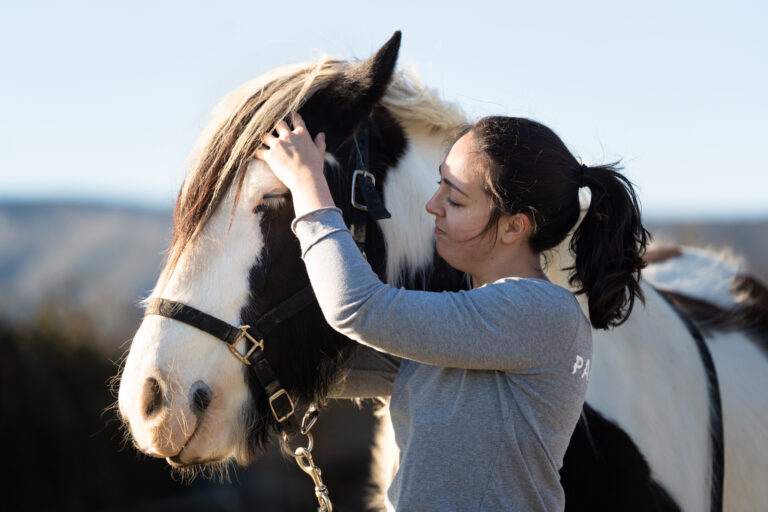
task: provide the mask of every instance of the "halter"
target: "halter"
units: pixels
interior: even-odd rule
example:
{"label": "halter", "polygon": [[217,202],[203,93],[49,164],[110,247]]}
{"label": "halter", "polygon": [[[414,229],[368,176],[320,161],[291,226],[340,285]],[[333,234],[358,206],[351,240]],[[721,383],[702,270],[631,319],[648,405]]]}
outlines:
{"label": "halter", "polygon": [[[295,404],[280,382],[264,354],[266,337],[276,326],[300,312],[316,300],[311,286],[307,285],[262,315],[254,325],[241,325],[237,327],[193,307],[170,299],[156,298],[150,300],[144,316],[157,315],[181,322],[198,329],[224,342],[232,354],[245,365],[252,368],[268,400],[269,408],[281,431],[284,441],[283,449],[294,457],[299,467],[313,478],[315,485],[315,493],[322,512],[332,512],[332,506],[327,489],[321,480],[320,469],[315,465],[311,455],[313,440],[310,430],[317,419],[317,411],[312,408],[306,412],[300,425],[295,415]],[[354,137],[359,169],[353,172],[350,201],[353,207],[350,229],[359,249],[365,255],[367,225],[370,220],[379,220],[391,217],[384,205],[375,187],[375,178],[369,170],[369,137],[368,124],[366,119]],[[291,452],[287,447],[288,441],[300,433],[307,438],[308,445]],[[246,344],[245,350],[242,354],[237,347],[244,339]],[[365,202],[360,202],[359,193]]]}
{"label": "halter", "polygon": [[[295,458],[297,465],[312,478],[315,485],[315,492],[321,512],[332,512],[332,506],[326,486],[322,482],[320,470],[314,463],[311,453],[314,443],[310,431],[317,418],[317,411],[311,408],[306,412],[300,426],[295,415],[295,405],[287,391],[283,388],[264,354],[266,335],[279,324],[306,308],[315,300],[311,286],[306,286],[261,316],[254,326],[244,325],[237,327],[188,305],[167,299],[157,298],[150,301],[144,316],[157,315],[176,320],[196,328],[226,343],[229,350],[239,361],[253,369],[261,386],[267,397],[270,410],[278,424],[283,435],[283,449]],[[288,441],[299,433],[307,437],[307,447],[298,446],[293,453],[287,447]],[[240,353],[236,347],[242,340],[246,340],[246,353]]]}
{"label": "halter", "polygon": [[[211,335],[226,343],[231,353],[244,364],[253,368],[255,374],[267,397],[270,409],[282,432],[291,438],[300,431],[300,427],[294,415],[295,409],[294,402],[280,383],[264,354],[264,337],[279,324],[301,311],[314,301],[314,295],[310,286],[306,286],[261,316],[254,326],[244,325],[237,327],[188,305],[167,299],[157,298],[150,301],[145,315],[158,315],[187,324]],[[246,350],[242,354],[236,349],[241,340],[246,340]]]}

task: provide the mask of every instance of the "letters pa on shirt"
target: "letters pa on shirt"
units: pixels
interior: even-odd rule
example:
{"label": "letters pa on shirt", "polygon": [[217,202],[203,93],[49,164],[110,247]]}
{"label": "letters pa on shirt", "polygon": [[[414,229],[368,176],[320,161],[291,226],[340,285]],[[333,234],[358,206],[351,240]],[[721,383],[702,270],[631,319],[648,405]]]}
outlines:
{"label": "letters pa on shirt", "polygon": [[591,359],[584,359],[581,355],[576,355],[575,361],[574,361],[571,373],[575,375],[581,370],[580,378],[585,378],[588,380],[590,368]]}

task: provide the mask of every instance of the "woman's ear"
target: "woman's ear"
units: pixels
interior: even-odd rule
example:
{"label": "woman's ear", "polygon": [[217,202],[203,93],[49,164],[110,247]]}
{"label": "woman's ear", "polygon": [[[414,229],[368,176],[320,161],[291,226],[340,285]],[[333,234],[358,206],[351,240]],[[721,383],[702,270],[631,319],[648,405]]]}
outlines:
{"label": "woman's ear", "polygon": [[531,223],[529,217],[521,212],[510,216],[505,216],[500,220],[499,225],[500,232],[499,238],[503,244],[511,244],[523,239],[527,239],[530,234]]}

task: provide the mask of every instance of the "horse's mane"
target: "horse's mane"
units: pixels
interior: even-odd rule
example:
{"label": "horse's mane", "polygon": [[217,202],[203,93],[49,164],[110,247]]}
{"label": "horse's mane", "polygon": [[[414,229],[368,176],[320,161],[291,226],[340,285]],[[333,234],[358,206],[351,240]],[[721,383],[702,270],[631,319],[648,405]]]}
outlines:
{"label": "horse's mane", "polygon": [[[311,96],[329,84],[354,62],[322,58],[315,63],[293,65],[273,70],[235,89],[219,101],[188,159],[189,169],[175,204],[173,239],[168,252],[168,269],[172,270],[185,246],[199,234],[234,183],[238,184],[236,204],[246,167],[265,135],[273,130],[276,124],[301,108]],[[465,116],[459,108],[440,99],[436,92],[421,85],[412,70],[403,70],[395,73],[381,103],[409,133],[438,134],[449,133],[465,122]]]}
{"label": "horse's mane", "polygon": [[435,90],[423,86],[418,80],[415,69],[411,67],[395,73],[391,82],[381,102],[395,118],[410,134],[450,134],[467,123],[465,113],[456,105],[442,100]]}

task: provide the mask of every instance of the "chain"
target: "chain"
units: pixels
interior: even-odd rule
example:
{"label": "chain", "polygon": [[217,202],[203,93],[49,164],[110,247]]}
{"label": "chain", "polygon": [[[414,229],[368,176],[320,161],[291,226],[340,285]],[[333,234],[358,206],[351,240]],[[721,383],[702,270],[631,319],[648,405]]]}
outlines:
{"label": "chain", "polygon": [[288,445],[288,437],[284,436],[283,450],[289,455],[293,457],[300,469],[309,475],[313,480],[315,487],[315,493],[319,506],[318,512],[332,512],[333,508],[329,497],[328,490],[321,478],[321,471],[315,464],[311,454],[313,447],[313,438],[310,432],[316,421],[318,416],[318,410],[310,409],[303,417],[301,428],[301,434],[307,438],[307,447],[299,446],[293,452]]}

